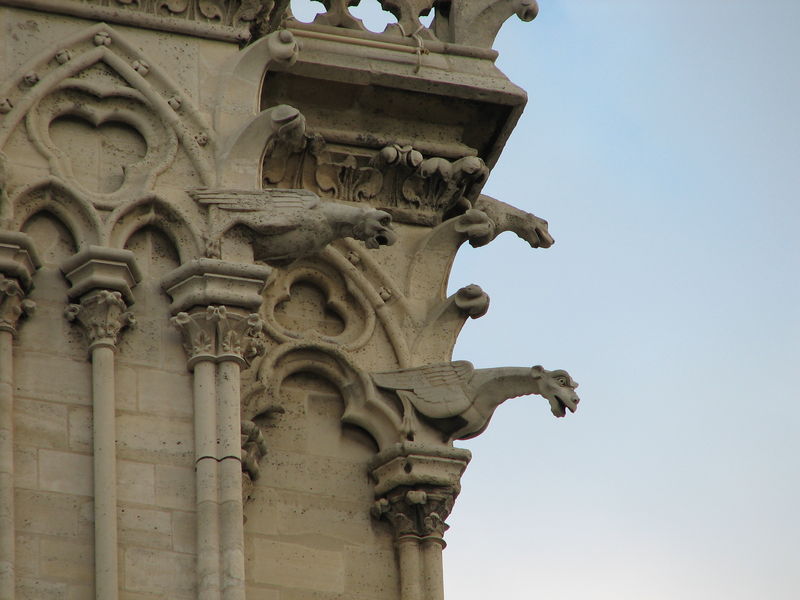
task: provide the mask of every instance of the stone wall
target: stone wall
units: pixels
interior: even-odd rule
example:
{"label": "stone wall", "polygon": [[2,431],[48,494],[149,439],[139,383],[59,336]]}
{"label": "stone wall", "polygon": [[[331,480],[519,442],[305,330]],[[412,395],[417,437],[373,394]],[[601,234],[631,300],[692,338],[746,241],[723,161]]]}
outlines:
{"label": "stone wall", "polygon": [[508,397],[535,392],[547,398],[556,417],[576,408],[575,384],[566,372],[535,367],[475,369],[466,361],[450,362],[452,347],[464,322],[487,312],[489,297],[475,284],[447,296],[447,276],[460,244],[482,245],[511,230],[537,248],[552,245],[546,221],[481,194],[481,189],[527,97],[496,69],[490,43],[507,16],[535,17],[535,3],[481,2],[441,7],[430,29],[422,26],[410,6],[386,3],[400,23],[382,34],[367,33],[340,2],[311,24],[297,23],[280,4],[240,0],[154,2],[3,0],[1,10],[0,179],[0,598],[7,599],[97,599],[443,600],[441,556],[444,530],[470,455],[452,442],[483,432],[496,406]]}

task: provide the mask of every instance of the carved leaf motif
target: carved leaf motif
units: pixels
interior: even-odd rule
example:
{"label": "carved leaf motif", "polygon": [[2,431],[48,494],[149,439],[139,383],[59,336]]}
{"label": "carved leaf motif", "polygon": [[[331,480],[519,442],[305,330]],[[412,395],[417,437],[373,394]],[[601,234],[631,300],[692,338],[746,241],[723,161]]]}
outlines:
{"label": "carved leaf motif", "polygon": [[201,14],[207,18],[213,20],[223,20],[224,14],[218,3],[212,0],[198,0],[198,7]]}
{"label": "carved leaf motif", "polygon": [[[259,0],[242,0],[241,5],[234,15],[232,20],[234,25],[241,21],[246,22],[255,21],[262,4]],[[264,10],[267,14],[270,12],[271,8]]]}
{"label": "carved leaf motif", "polygon": [[371,167],[359,167],[355,158],[351,155],[341,162],[332,162],[320,164],[316,172],[316,179],[321,191],[341,200],[357,202],[366,201],[374,197],[380,192],[383,180],[383,176],[378,170]]}
{"label": "carved leaf motif", "polygon": [[161,0],[158,5],[158,9],[165,8],[170,12],[177,14],[185,12],[189,6],[189,0]]}

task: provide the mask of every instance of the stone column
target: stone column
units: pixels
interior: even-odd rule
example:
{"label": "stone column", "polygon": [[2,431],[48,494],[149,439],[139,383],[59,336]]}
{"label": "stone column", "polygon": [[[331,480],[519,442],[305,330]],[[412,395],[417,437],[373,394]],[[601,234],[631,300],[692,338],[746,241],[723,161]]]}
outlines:
{"label": "stone column", "polygon": [[205,600],[245,600],[240,387],[240,370],[248,366],[250,360],[264,351],[261,319],[256,312],[261,304],[261,293],[270,272],[270,268],[208,259],[200,259],[183,265],[168,276],[163,287],[172,298],[173,323],[180,329],[188,356],[188,368],[194,371],[194,391],[197,481],[197,570],[198,598]]}
{"label": "stone column", "polygon": [[118,560],[116,447],[115,353],[119,335],[122,329],[134,323],[133,315],[126,309],[133,301],[131,289],[141,278],[132,253],[126,250],[89,246],[65,262],[61,269],[71,284],[68,297],[78,302],[69,305],[66,311],[67,318],[80,324],[87,338],[92,370],[94,503],[95,519],[95,576],[96,598],[100,600],[115,600],[118,596]]}
{"label": "stone column", "polygon": [[371,474],[376,483],[376,501],[371,512],[375,518],[387,520],[392,526],[396,541],[400,571],[401,600],[444,600],[442,561],[442,550],[446,546],[443,536],[447,526],[445,521],[460,490],[460,478],[471,457],[469,451],[455,448],[435,448],[411,442],[397,444],[379,453],[372,461]]}
{"label": "stone column", "polygon": [[40,264],[29,237],[20,233],[0,232],[0,598],[13,600],[15,593],[15,527],[14,494],[14,394],[13,371],[13,339],[16,334],[19,318],[35,309],[34,304],[25,297],[32,287],[32,275]]}

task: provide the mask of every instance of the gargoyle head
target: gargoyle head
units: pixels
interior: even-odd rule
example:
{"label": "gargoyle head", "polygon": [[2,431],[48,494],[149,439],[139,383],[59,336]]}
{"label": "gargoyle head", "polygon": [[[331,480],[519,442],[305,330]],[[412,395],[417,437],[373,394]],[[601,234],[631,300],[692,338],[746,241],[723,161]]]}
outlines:
{"label": "gargoyle head", "polygon": [[577,410],[577,406],[580,400],[575,390],[578,386],[566,370],[559,370],[549,371],[538,365],[531,368],[531,376],[539,381],[540,390],[539,394],[549,401],[553,415],[557,417],[564,417],[567,409],[573,413]]}
{"label": "gargoyle head", "polygon": [[376,249],[382,245],[391,245],[395,243],[397,237],[391,227],[391,215],[387,212],[375,209],[365,209],[364,212],[355,224],[353,228],[353,233],[352,237],[364,241],[368,249]]}

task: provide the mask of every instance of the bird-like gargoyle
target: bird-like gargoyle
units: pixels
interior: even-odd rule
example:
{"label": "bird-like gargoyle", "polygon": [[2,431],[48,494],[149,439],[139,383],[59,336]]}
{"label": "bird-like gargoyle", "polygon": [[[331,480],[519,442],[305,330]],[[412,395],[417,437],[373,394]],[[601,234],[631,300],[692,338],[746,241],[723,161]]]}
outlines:
{"label": "bird-like gargoyle", "polygon": [[302,257],[317,253],[334,240],[350,237],[363,241],[368,249],[376,249],[382,245],[391,245],[398,239],[391,227],[391,217],[387,212],[368,207],[323,200],[314,193],[302,190],[267,189],[256,192],[198,190],[192,194],[205,204],[215,205],[218,210],[213,213],[209,249],[209,253],[219,252],[219,247],[224,234],[238,225],[250,231],[254,258],[271,264],[284,265]]}
{"label": "bird-like gargoyle", "polygon": [[549,371],[540,366],[476,369],[469,361],[457,361],[387,372],[372,374],[373,381],[379,388],[395,391],[403,406],[403,434],[413,440],[418,424],[416,410],[422,421],[442,433],[445,442],[475,437],[485,430],[496,408],[507,399],[536,393],[549,401],[552,413],[557,417],[564,417],[567,410],[574,413],[580,400],[575,391],[578,385],[565,370]]}

